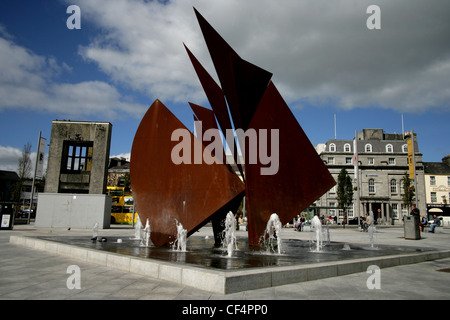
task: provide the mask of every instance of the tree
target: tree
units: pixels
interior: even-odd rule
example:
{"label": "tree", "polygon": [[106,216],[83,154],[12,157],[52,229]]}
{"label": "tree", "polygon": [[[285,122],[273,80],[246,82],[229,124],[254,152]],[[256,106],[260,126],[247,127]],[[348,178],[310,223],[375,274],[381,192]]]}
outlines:
{"label": "tree", "polygon": [[415,200],[415,193],[414,186],[411,185],[411,178],[410,180],[409,175],[406,171],[403,177],[403,187],[404,193],[402,197],[403,200],[403,204],[407,207],[409,211]]}
{"label": "tree", "polygon": [[342,168],[338,176],[337,187],[337,195],[338,207],[343,210],[344,214],[344,220],[343,225],[345,229],[345,224],[347,220],[347,208],[352,204],[353,200],[353,188],[351,179],[346,169]]}
{"label": "tree", "polygon": [[27,143],[24,147],[21,155],[18,159],[18,167],[17,172],[19,179],[14,185],[12,191],[12,196],[15,203],[15,207],[16,215],[19,208],[23,185],[25,180],[30,177],[31,172],[32,168],[32,165],[30,157],[31,149],[31,144]]}

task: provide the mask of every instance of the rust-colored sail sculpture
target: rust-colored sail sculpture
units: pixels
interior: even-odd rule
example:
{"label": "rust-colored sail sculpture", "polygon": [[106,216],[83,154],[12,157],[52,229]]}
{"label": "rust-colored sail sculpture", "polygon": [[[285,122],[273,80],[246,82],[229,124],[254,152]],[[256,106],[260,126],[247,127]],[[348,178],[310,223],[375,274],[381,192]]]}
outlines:
{"label": "rust-colored sail sculpture", "polygon": [[172,135],[176,130],[181,129],[188,133],[191,140],[191,155],[194,155],[195,143],[201,144],[201,150],[204,151],[205,146],[157,99],[146,113],[141,122],[134,138],[131,154],[130,170],[133,193],[140,218],[143,223],[149,218],[151,229],[151,240],[155,246],[167,245],[175,241],[177,233],[176,222],[180,222],[190,235],[210,220],[215,213],[222,214],[235,198],[241,198],[245,189],[243,184],[238,177],[222,164],[190,164],[175,164],[172,158],[172,151],[179,141],[172,141]]}
{"label": "rust-colored sail sculpture", "polygon": [[[261,168],[266,167],[259,162],[255,164],[250,164],[246,161],[245,169],[246,177],[246,191],[248,202],[248,221],[249,243],[257,245],[272,213],[277,213],[283,225],[290,221],[335,184],[334,180],[307,137],[274,85],[270,83],[250,123],[250,128],[259,132],[265,129],[278,130],[279,136],[279,166],[276,174],[261,175]],[[275,150],[270,150],[271,142],[268,142],[268,155]]]}
{"label": "rust-colored sail sculpture", "polygon": [[[336,183],[271,80],[272,74],[242,59],[199,13],[194,9],[219,79],[221,87],[216,83],[185,45],[187,52],[211,106],[212,110],[190,103],[194,113],[194,118],[203,122],[205,129],[218,129],[216,118],[224,137],[227,130],[238,129],[246,133],[251,130],[259,144],[256,148],[250,147],[246,139],[239,141],[245,152],[245,170],[238,164],[238,168],[244,175],[245,186],[227,164],[174,164],[170,157],[171,151],[177,142],[171,141],[172,131],[184,127],[158,99],[150,108],[140,124],[133,143],[131,159],[131,181],[137,208],[142,220],[149,218],[152,230],[151,239],[155,245],[164,245],[173,241],[176,234],[175,220],[180,221],[190,234],[199,228],[209,220],[213,221],[216,244],[220,239],[220,222],[229,210],[236,211],[245,192],[247,199],[248,231],[249,245],[258,246],[271,213],[277,213],[283,225],[306,208]],[[235,160],[237,156],[236,149],[232,149]],[[191,134],[192,141],[200,142]],[[203,150],[208,146],[202,145]],[[251,153],[256,150],[257,155]]]}

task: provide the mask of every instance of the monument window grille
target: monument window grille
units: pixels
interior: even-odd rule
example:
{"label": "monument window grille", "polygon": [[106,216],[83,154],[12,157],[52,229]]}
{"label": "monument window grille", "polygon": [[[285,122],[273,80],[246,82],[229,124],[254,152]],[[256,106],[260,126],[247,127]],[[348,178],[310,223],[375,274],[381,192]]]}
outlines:
{"label": "monument window grille", "polygon": [[65,173],[76,173],[87,172],[91,171],[92,161],[93,146],[93,142],[81,142],[65,141],[63,148],[64,148],[62,165],[63,165],[62,171]]}

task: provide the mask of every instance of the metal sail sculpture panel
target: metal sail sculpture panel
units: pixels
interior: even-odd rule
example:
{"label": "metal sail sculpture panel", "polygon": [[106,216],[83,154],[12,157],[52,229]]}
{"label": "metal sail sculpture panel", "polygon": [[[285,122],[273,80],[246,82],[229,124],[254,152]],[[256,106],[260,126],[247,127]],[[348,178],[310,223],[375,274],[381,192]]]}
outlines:
{"label": "metal sail sculpture panel", "polygon": [[[270,136],[271,130],[278,130],[278,150],[270,150],[272,141],[266,140],[267,145],[263,146],[259,144],[256,150],[260,154],[261,146],[266,148],[266,155],[273,155],[277,153],[278,169],[268,174],[261,174],[262,170],[266,167],[258,156],[256,163],[249,158],[250,151],[245,144],[245,177],[247,204],[249,244],[255,246],[259,244],[270,216],[275,211],[284,225],[311,204],[335,184],[334,180],[285,102],[271,81],[271,73],[242,59],[201,15],[198,11],[194,9],[210,54],[221,84],[223,94],[226,98],[233,124],[235,129],[252,130],[256,132],[258,143],[262,141],[261,130],[265,130],[265,135]],[[197,72],[201,83],[206,83],[205,73]],[[199,62],[191,59],[195,69],[199,70]],[[242,146],[246,141],[239,141]]]}
{"label": "metal sail sculpture panel", "polygon": [[[261,142],[261,132],[267,130],[267,155],[278,154],[278,163],[271,162],[269,166],[260,162],[253,164],[247,158],[245,168],[246,178],[246,192],[248,201],[249,243],[253,245],[258,244],[272,213],[277,213],[283,226],[289,222],[336,183],[287,105],[272,82],[270,83],[250,123],[250,128],[259,133],[259,142]],[[279,145],[275,147],[276,142],[270,132],[277,133]],[[262,170],[267,170],[269,174],[262,174]],[[265,146],[258,145],[259,150]]]}
{"label": "metal sail sculpture panel", "polygon": [[149,219],[151,227],[151,239],[154,245],[159,246],[167,245],[175,241],[177,232],[176,227],[176,221],[180,222],[190,235],[211,219],[212,215],[237,197],[242,197],[244,186],[240,179],[223,164],[183,164],[175,164],[172,158],[172,153],[179,141],[172,141],[172,134],[180,129],[189,134],[190,141],[189,145],[191,149],[187,150],[194,157],[194,148],[201,148],[203,153],[206,147],[157,99],[148,110],[141,122],[134,138],[131,155],[130,168],[130,173],[133,193],[141,221]]}

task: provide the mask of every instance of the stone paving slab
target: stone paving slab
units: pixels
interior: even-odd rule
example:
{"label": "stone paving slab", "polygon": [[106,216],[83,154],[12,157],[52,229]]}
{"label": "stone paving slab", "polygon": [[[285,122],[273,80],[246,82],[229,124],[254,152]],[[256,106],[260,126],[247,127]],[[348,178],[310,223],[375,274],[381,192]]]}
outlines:
{"label": "stone paving slab", "polygon": [[385,268],[446,258],[450,257],[450,250],[439,250],[435,251],[403,254],[366,258],[301,265],[296,265],[281,267],[270,267],[246,269],[238,271],[232,270],[222,271],[209,268],[200,268],[182,263],[173,263],[107,252],[30,237],[13,235],[9,238],[11,244],[19,245],[36,250],[48,252],[52,254],[60,255],[89,263],[94,263],[104,267],[132,273],[179,284],[214,293],[225,294],[284,285],[294,283],[334,277],[363,272],[370,266],[375,265],[381,268]]}
{"label": "stone paving slab", "polygon": [[[450,258],[409,264],[381,269],[381,289],[369,290],[366,283],[370,275],[365,271],[328,278],[295,283],[266,288],[242,291],[230,294],[216,293],[197,289],[183,284],[166,281],[128,272],[65,256],[51,254],[47,252],[9,244],[10,235],[25,235],[48,234],[48,230],[34,230],[31,225],[29,230],[0,231],[0,299],[11,299],[15,300],[36,299],[44,300],[55,299],[83,300],[90,299],[171,300],[205,300],[209,299],[216,300],[250,300],[259,299],[263,300],[322,299],[372,299],[391,299],[450,299],[450,273],[437,271],[450,267]],[[81,289],[67,289],[66,282],[69,276],[66,269],[70,265],[78,265],[81,270]],[[427,235],[427,244],[445,250],[449,245],[449,235],[445,233]],[[403,245],[405,241],[401,239],[401,230],[389,229],[380,233],[382,240],[395,244],[399,242]],[[332,235],[337,238],[355,237],[355,230],[336,230]],[[288,230],[290,237],[304,237],[308,235],[289,231]],[[89,235],[89,231],[75,231],[79,234]],[[105,232],[116,232],[117,229]]]}

